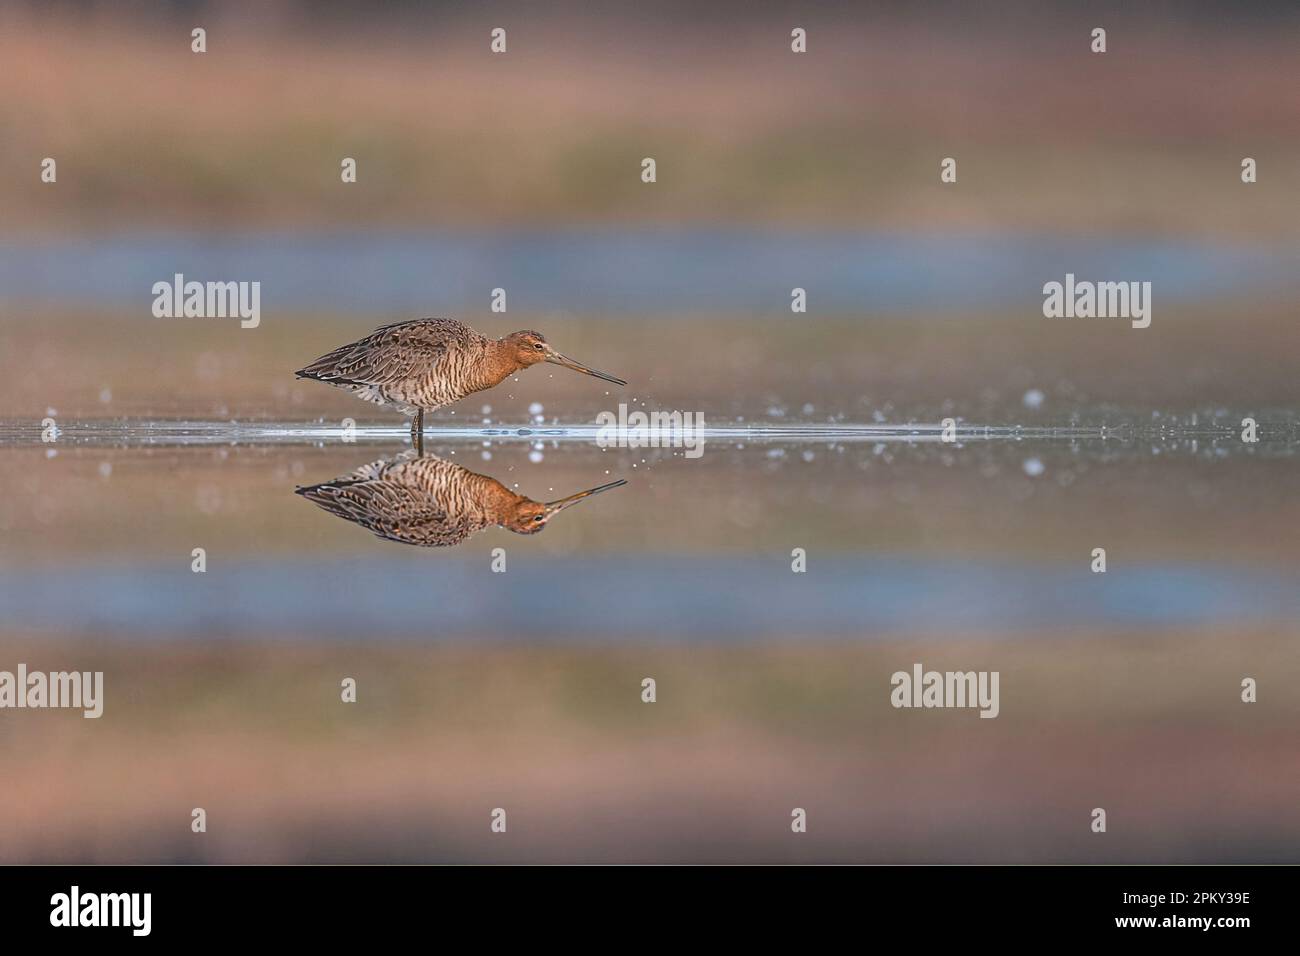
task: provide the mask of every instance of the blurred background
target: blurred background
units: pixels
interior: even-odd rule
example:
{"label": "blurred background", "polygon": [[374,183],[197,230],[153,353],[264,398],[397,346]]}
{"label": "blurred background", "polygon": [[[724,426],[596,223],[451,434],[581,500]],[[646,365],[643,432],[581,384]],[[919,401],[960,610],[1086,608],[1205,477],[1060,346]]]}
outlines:
{"label": "blurred background", "polygon": [[[0,16],[0,668],[104,670],[106,713],[0,712],[0,862],[781,862],[1295,862],[1300,856],[1296,518],[1296,292],[1300,292],[1294,4],[1152,4],[688,5],[314,4],[5,4]],[[629,485],[574,508],[529,539],[491,528],[454,549],[406,549],[325,514],[292,492],[403,450],[402,428],[352,444],[287,432],[271,442],[179,437],[193,423],[402,425],[402,419],[291,372],[386,321],[450,315],[493,335],[536,327],[567,354],[628,379],[626,391],[545,366],[432,415],[429,451],[540,500],[625,477]],[[700,412],[711,426],[823,426],[817,440],[759,435],[710,441],[702,457],[480,431],[586,423],[619,404]],[[892,709],[889,676],[919,661],[928,668],[1001,671],[1001,715]],[[173,277],[262,283],[262,323],[153,317],[151,287]],[[1153,321],[1042,318],[1043,283],[1078,278],[1153,282]],[[929,424],[944,418],[1013,428],[1010,438],[945,445],[834,432],[848,426]],[[508,809],[508,835],[489,833],[491,808]],[[1260,421],[1262,442],[1241,443],[1242,417]],[[1089,832],[1093,807],[1108,809],[1110,833]],[[1244,676],[1260,680],[1259,703],[1239,701]],[[44,417],[65,428],[65,440],[40,442]],[[809,833],[789,832],[794,806],[808,809]],[[195,806],[209,811],[208,833],[189,832]],[[807,550],[808,573],[791,574],[791,549]],[[358,680],[358,703],[338,701],[346,676]],[[791,313],[792,288],[807,289],[808,313]],[[492,28],[507,29],[507,53],[489,51]],[[1107,574],[1090,572],[1093,548],[1107,548]],[[808,53],[790,52],[792,28],[807,30]],[[1258,161],[1258,183],[1241,183],[1242,158]],[[489,571],[494,547],[507,549],[508,573]],[[943,158],[957,159],[957,183],[939,182]],[[1089,52],[1095,26],[1107,29],[1107,53]],[[207,30],[207,53],[190,52],[192,28]],[[658,702],[640,702],[645,676],[658,680]],[[493,288],[507,290],[507,314],[489,310]],[[657,182],[641,182],[642,158],[656,158]],[[343,158],[356,159],[357,182],[340,182]]]}

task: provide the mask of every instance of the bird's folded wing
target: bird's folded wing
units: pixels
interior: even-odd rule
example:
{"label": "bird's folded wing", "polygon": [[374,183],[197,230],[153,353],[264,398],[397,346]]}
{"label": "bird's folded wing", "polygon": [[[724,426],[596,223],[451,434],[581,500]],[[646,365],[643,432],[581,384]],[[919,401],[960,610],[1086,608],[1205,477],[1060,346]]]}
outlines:
{"label": "bird's folded wing", "polygon": [[351,483],[339,488],[330,510],[386,539],[423,546],[445,546],[458,543],[484,526],[483,522],[468,514],[451,514],[434,498],[415,489],[389,481],[377,480]]}
{"label": "bird's folded wing", "polygon": [[448,343],[445,331],[420,323],[408,323],[379,329],[365,338],[327,354],[302,371],[328,381],[376,385],[394,384],[408,380],[421,370],[427,369],[447,353]]}

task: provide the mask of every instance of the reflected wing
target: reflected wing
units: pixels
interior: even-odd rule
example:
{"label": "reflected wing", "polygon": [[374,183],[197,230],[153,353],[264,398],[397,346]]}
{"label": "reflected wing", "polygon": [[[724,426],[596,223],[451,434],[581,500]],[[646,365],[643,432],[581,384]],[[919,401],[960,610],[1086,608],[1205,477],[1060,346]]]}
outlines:
{"label": "reflected wing", "polygon": [[366,528],[381,538],[422,547],[440,547],[458,544],[485,525],[468,514],[451,515],[432,497],[404,484],[380,479],[376,480],[341,480],[298,489],[298,493],[332,514]]}

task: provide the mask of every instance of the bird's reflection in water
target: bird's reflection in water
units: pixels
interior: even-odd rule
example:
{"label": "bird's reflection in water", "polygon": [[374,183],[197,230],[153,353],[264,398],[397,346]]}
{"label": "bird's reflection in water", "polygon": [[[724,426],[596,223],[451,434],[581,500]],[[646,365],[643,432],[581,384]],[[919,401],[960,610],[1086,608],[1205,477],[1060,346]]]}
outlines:
{"label": "bird's reflection in water", "polygon": [[555,514],[593,495],[626,484],[625,480],[614,481],[552,502],[539,502],[512,492],[496,480],[431,455],[421,456],[410,450],[401,455],[367,464],[349,475],[315,485],[297,488],[296,492],[331,513],[366,528],[383,539],[424,547],[451,547],[489,526],[500,526],[522,535],[541,531]]}

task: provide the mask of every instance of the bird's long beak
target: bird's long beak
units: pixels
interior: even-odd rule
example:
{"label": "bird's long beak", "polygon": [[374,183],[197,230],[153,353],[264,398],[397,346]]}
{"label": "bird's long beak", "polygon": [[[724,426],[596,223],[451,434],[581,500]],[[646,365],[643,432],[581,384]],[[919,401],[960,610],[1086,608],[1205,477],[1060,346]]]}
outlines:
{"label": "bird's long beak", "polygon": [[546,512],[548,516],[552,515],[586,498],[623,485],[628,482],[624,479],[620,479],[546,504]]}
{"label": "bird's long beak", "polygon": [[546,355],[546,361],[555,364],[592,376],[602,379],[621,386],[628,384],[623,380],[603,372],[595,370],[552,350]]}

